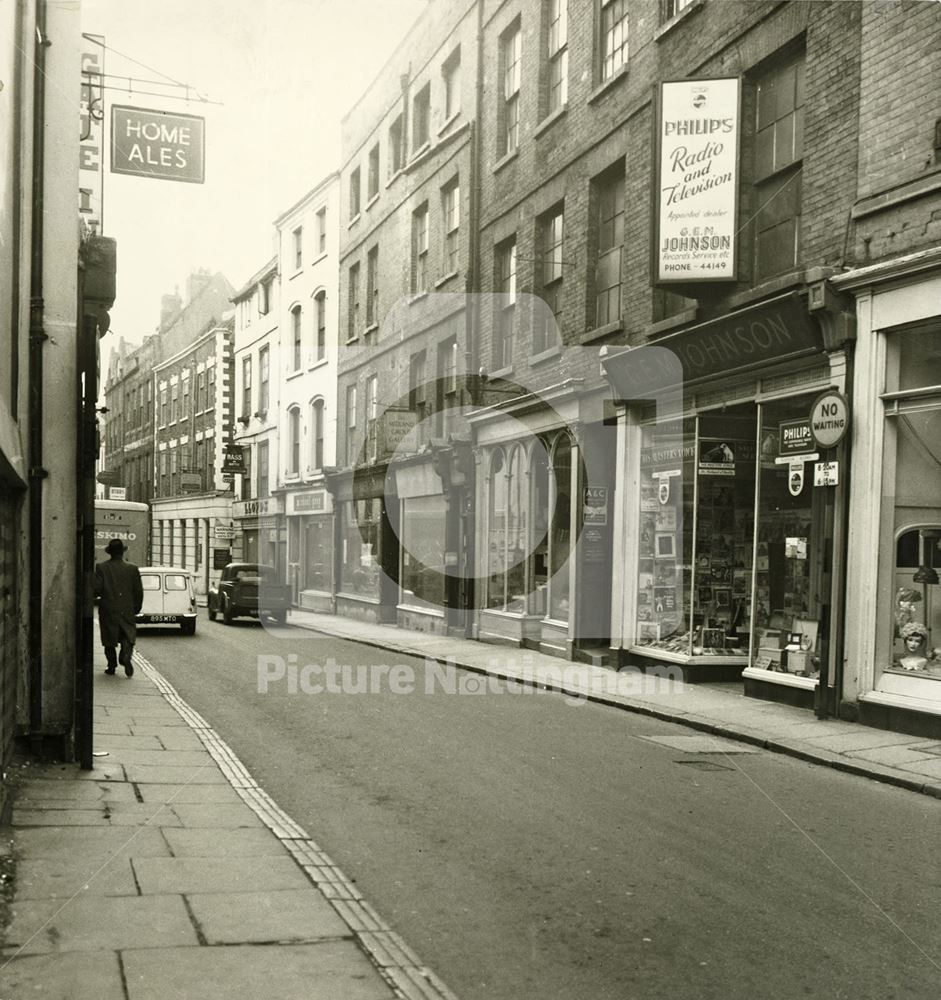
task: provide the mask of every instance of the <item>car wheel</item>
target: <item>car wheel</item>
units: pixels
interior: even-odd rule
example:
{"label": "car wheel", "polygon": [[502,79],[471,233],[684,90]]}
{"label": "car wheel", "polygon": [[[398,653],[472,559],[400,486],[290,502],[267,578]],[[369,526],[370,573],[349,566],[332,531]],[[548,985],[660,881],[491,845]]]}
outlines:
{"label": "car wheel", "polygon": [[234,616],[229,598],[225,595],[222,602],[222,614],[225,624],[230,625],[232,622]]}
{"label": "car wheel", "polygon": [[196,619],[185,621],[181,623],[182,634],[186,636],[191,636],[195,635],[196,629]]}

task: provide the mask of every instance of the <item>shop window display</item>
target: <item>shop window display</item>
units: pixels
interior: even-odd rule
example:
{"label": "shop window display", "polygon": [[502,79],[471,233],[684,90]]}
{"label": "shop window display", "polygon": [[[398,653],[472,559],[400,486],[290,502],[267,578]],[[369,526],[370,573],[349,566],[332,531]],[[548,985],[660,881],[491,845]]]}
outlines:
{"label": "shop window display", "polygon": [[881,625],[890,632],[881,641],[884,669],[927,677],[941,677],[941,594],[938,587],[941,564],[941,348],[941,331],[936,324],[892,332],[887,335],[887,374],[884,401],[886,415],[885,494],[894,497],[893,547],[882,556],[894,563],[890,614],[884,614]]}
{"label": "shop window display", "polygon": [[341,508],[341,571],[340,588],[342,592],[379,600],[380,568],[378,561],[381,502],[378,497],[344,502]]}
{"label": "shop window display", "polygon": [[401,567],[400,573],[401,587],[400,602],[405,605],[441,610],[444,604],[445,592],[444,564],[447,508],[444,495],[433,495],[402,500]]}

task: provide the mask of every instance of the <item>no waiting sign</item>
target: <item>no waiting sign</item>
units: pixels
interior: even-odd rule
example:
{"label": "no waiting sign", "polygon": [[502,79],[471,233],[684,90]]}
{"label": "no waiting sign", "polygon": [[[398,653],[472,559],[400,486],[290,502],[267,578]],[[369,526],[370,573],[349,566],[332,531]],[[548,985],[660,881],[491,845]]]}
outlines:
{"label": "no waiting sign", "polygon": [[117,105],[112,107],[111,138],[111,172],[191,183],[203,183],[205,178],[205,121],[202,117]]}

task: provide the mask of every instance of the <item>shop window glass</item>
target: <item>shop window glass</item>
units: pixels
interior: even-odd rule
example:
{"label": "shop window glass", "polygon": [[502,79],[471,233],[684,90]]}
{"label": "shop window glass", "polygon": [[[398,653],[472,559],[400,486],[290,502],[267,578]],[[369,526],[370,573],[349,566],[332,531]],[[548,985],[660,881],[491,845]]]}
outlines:
{"label": "shop window glass", "polygon": [[379,544],[381,507],[378,497],[345,502],[341,506],[341,554],[340,588],[344,593],[378,599],[380,586]]}
{"label": "shop window glass", "polygon": [[568,621],[570,609],[570,589],[568,564],[573,542],[571,530],[572,506],[572,446],[568,434],[563,434],[556,440],[551,457],[551,475],[552,498],[549,539],[549,587],[548,618],[560,621]]}
{"label": "shop window glass", "polygon": [[887,481],[885,493],[894,497],[894,577],[891,590],[891,614],[882,619],[890,639],[882,639],[883,666],[923,676],[941,676],[941,596],[938,583],[941,564],[941,378],[941,331],[936,327],[923,327],[888,334],[887,415],[885,469],[894,469],[894,481]]}
{"label": "shop window glass", "polygon": [[548,452],[541,440],[533,450],[530,463],[530,489],[532,518],[530,575],[533,598],[532,613],[544,617],[547,611],[549,534],[550,500],[550,480]]}
{"label": "shop window glass", "polygon": [[444,555],[446,544],[446,525],[447,513],[446,498],[442,494],[433,496],[409,498],[402,501],[401,548],[401,603],[415,607],[443,609],[445,596]]}
{"label": "shop window glass", "polygon": [[500,448],[495,452],[491,461],[490,476],[490,500],[488,524],[488,574],[487,607],[520,613],[526,610],[527,515],[528,511],[524,451],[518,445],[507,454]]}

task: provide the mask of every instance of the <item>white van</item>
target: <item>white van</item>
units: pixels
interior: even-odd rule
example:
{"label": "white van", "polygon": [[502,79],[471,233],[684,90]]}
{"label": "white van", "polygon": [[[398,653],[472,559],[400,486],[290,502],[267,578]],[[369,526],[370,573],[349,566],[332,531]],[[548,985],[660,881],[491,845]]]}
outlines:
{"label": "white van", "polygon": [[143,588],[143,606],[136,618],[137,625],[180,624],[184,635],[195,635],[197,611],[195,590],[193,576],[188,570],[176,567],[139,567]]}

